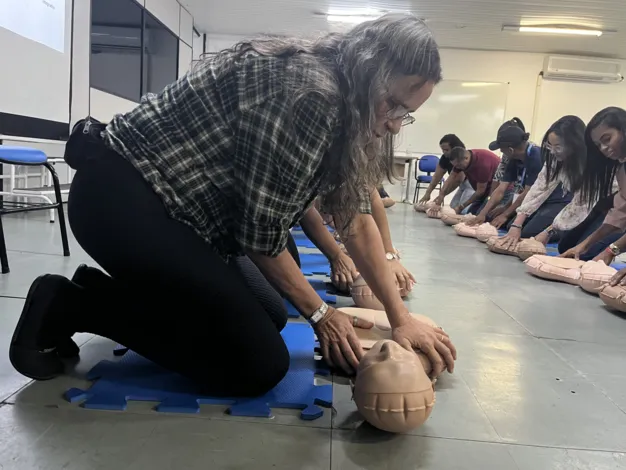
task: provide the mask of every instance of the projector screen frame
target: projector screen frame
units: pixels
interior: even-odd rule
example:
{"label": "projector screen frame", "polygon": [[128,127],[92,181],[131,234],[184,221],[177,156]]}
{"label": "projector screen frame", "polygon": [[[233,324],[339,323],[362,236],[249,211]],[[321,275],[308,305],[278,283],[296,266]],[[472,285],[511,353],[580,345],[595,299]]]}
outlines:
{"label": "projector screen frame", "polygon": [[[69,27],[69,68],[68,73],[69,81],[68,85],[69,97],[67,105],[68,107],[68,117],[67,121],[59,121],[0,111],[0,138],[5,137],[14,137],[61,141],[65,141],[69,138],[71,115],[73,88],[73,76],[72,72],[73,68],[74,44],[74,26],[75,0],[66,0],[70,5],[69,25],[65,27],[66,35]],[[42,45],[44,48],[49,46]]]}

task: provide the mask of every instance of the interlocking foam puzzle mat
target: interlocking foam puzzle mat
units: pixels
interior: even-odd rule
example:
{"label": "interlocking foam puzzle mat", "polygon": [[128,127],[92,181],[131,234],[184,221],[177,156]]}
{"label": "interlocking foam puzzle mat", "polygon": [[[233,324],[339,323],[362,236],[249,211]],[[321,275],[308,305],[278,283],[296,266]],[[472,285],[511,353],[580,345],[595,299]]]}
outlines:
{"label": "interlocking foam puzzle mat", "polygon": [[281,334],[290,353],[290,366],[286,376],[276,387],[264,396],[253,398],[216,398],[203,395],[197,391],[193,382],[186,378],[161,367],[131,351],[126,354],[117,362],[103,361],[96,365],[88,374],[87,379],[95,381],[88,390],[73,388],[65,392],[65,398],[72,403],[82,402],[83,408],[105,410],[125,410],[129,401],[157,401],[156,411],[176,413],[199,413],[201,404],[228,405],[228,413],[235,416],[270,417],[272,408],[302,409],[300,416],[302,420],[313,420],[322,416],[324,412],[319,406],[328,407],[332,405],[332,385],[314,385],[314,374],[328,375],[328,371],[320,367],[313,357],[316,344],[313,329],[306,323],[288,323]]}

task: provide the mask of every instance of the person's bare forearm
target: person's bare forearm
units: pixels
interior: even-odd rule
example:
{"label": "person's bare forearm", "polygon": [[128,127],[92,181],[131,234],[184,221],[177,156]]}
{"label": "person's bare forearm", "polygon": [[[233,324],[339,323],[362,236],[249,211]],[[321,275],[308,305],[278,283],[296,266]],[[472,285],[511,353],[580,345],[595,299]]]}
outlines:
{"label": "person's bare forearm", "polygon": [[501,185],[498,186],[497,190],[493,192],[488,202],[479,215],[483,216],[486,218],[493,208],[497,207],[502,200],[504,196],[504,192],[505,186]]}
{"label": "person's bare forearm", "polygon": [[296,308],[305,318],[309,318],[322,304],[322,300],[304,276],[291,255],[286,249],[278,257],[274,258],[267,256],[254,253],[248,253],[248,255],[262,273],[270,282],[274,286],[287,297]]}
{"label": "person's bare forearm", "polygon": [[582,242],[588,250],[589,248],[606,237],[618,231],[619,228],[607,224],[603,224],[594,232],[586,239]]}
{"label": "person's bare forearm", "polygon": [[351,223],[349,236],[345,237],[345,244],[353,259],[358,270],[376,297],[380,300],[384,307],[392,327],[400,325],[408,315],[408,311],[401,298],[392,271],[386,258],[381,236],[372,216],[367,214],[358,214]]}
{"label": "person's bare forearm", "polygon": [[502,215],[508,217],[509,217],[513,214],[516,213],[517,209],[521,206],[530,188],[529,187],[523,191],[517,198],[515,201],[511,202],[511,204],[503,211]]}
{"label": "person's bare forearm", "polygon": [[432,192],[440,182],[445,174],[445,170],[438,165],[437,166],[437,167],[432,179],[432,180],[428,187],[426,191],[426,194],[430,196]]}
{"label": "person's bare forearm", "polygon": [[393,253],[394,251],[388,220],[386,214],[386,210],[377,190],[373,190],[371,196],[372,216],[379,231],[382,239],[384,249],[386,253]]}
{"label": "person's bare forearm", "polygon": [[[305,234],[326,257],[327,259],[332,260],[339,256],[341,251],[335,240],[328,230],[324,225],[324,222],[322,217],[316,208],[313,205],[304,215],[300,222],[300,223]],[[374,191],[380,201],[380,197],[377,190]],[[382,206],[382,200],[380,202]]]}
{"label": "person's bare forearm", "polygon": [[452,173],[448,179],[445,182],[437,198],[443,205],[444,198],[451,193],[460,186],[463,180],[462,174],[458,173]]}
{"label": "person's bare forearm", "polygon": [[481,190],[479,187],[470,197],[468,200],[461,204],[461,209],[463,210],[466,208],[470,206],[477,201],[482,199],[486,193],[486,189]]}

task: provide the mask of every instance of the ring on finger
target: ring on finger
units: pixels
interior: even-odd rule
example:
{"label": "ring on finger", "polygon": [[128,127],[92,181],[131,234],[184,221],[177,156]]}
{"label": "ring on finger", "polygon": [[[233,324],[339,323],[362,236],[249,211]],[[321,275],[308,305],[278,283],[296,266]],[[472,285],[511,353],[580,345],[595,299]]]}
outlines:
{"label": "ring on finger", "polygon": [[352,322],[353,326],[355,326],[356,327],[358,323],[358,318],[357,316],[353,316]]}

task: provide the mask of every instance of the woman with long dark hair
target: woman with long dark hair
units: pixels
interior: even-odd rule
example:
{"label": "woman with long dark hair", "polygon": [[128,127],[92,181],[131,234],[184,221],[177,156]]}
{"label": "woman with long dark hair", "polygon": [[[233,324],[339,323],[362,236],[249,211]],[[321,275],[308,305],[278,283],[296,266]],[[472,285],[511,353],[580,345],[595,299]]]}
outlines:
{"label": "woman with long dark hair", "polygon": [[[626,247],[626,238],[623,234],[626,229],[626,172],[624,166],[626,159],[626,110],[616,107],[610,107],[604,109],[595,115],[588,124],[585,135],[588,155],[588,161],[582,184],[582,196],[592,207],[595,201],[600,201],[586,220],[564,237],[559,246],[562,257],[572,257],[584,260],[602,260],[609,265]],[[613,198],[609,199],[614,190],[614,181],[617,181],[618,189]]]}
{"label": "woman with long dark hair", "polygon": [[555,122],[547,131],[542,142],[542,149],[544,164],[538,177],[521,204],[505,238],[511,244],[517,243],[522,238],[536,237],[545,244],[558,240],[560,234],[575,227],[586,218],[590,210],[587,203],[583,200],[581,188],[587,160],[587,149],[585,143],[585,123],[577,116],[564,116]]}
{"label": "woman with long dark hair", "polygon": [[[421,349],[433,362],[435,375],[454,368],[455,349],[445,332],[414,320],[400,298],[370,206],[370,192],[383,178],[390,164],[380,155],[381,138],[399,132],[404,117],[420,108],[441,78],[440,55],[433,36],[423,22],[412,15],[389,15],[361,24],[342,34],[329,34],[314,40],[278,37],[247,41],[200,62],[191,72],[124,115],[117,115],[105,129],[88,121],[73,132],[66,157],[77,169],[69,199],[69,220],[78,243],[109,275],[93,268],[81,268],[71,281],[58,275],[40,276],[31,286],[10,346],[10,361],[21,374],[37,379],[51,379],[64,371],[57,348],[78,331],[106,336],[156,363],[193,380],[204,393],[219,396],[252,396],[267,392],[283,378],[289,366],[289,353],[280,333],[287,318],[268,315],[267,301],[257,284],[275,285],[314,327],[326,362],[353,374],[363,353],[354,327],[373,327],[324,303],[285,248],[289,230],[321,194],[326,209],[332,214],[358,269],[378,299],[384,304],[394,339],[404,347]],[[232,260],[245,255],[258,270],[252,279],[245,277]]]}

